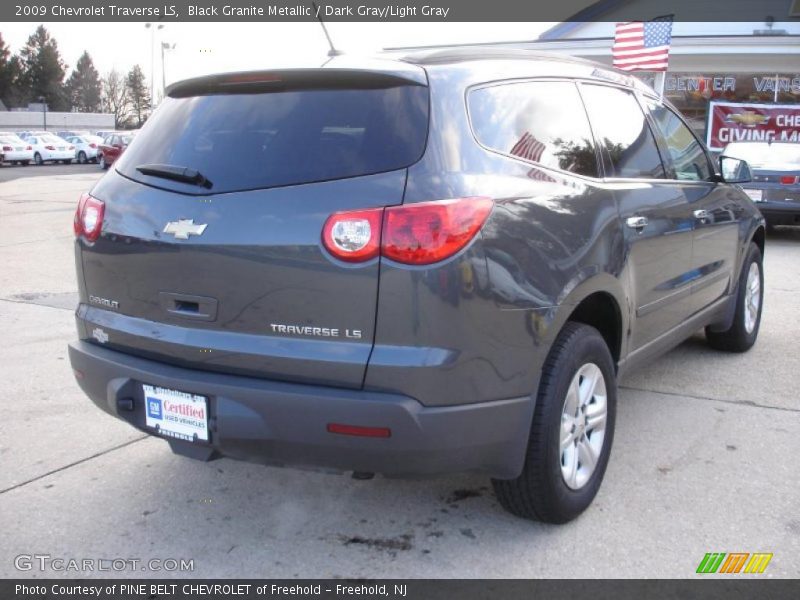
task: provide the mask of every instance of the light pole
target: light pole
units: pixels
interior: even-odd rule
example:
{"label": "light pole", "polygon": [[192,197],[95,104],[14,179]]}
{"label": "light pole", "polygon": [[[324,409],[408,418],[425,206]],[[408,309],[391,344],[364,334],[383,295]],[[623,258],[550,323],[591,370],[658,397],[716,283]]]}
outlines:
{"label": "light pole", "polygon": [[43,119],[43,128],[45,132],[47,129],[47,119],[46,115],[47,113],[47,109],[46,98],[42,95],[39,99],[42,105]]}
{"label": "light pole", "polygon": [[155,57],[155,36],[156,30],[160,30],[164,28],[163,24],[156,25],[148,22],[149,23],[145,23],[145,28],[150,29],[151,33],[151,83],[150,87],[151,95],[151,103],[154,103],[154,79]]}
{"label": "light pole", "polygon": [[162,41],[161,46],[161,61],[162,83],[162,92],[161,97],[163,98],[165,94],[166,83],[165,70],[165,51],[170,51],[175,49],[176,45],[175,43],[171,44]]}

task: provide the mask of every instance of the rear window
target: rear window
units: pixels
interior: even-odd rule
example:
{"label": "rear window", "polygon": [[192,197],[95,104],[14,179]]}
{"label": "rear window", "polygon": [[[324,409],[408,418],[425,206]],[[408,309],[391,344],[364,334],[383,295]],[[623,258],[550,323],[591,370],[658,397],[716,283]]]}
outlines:
{"label": "rear window", "polygon": [[394,87],[362,89],[308,89],[259,93],[214,94],[165,99],[119,162],[117,169],[127,177],[156,185],[186,190],[187,185],[141,175],[135,167],[146,164],[168,164],[196,170],[212,183],[208,194],[282,186],[366,175],[404,168],[417,161],[424,151],[428,120],[428,95],[426,86],[404,85]]}

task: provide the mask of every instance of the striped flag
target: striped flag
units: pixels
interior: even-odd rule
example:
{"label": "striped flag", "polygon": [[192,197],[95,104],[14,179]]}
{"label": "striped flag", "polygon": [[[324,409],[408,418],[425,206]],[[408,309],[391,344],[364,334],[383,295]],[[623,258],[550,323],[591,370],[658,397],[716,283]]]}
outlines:
{"label": "striped flag", "polygon": [[662,17],[651,21],[643,22],[639,21],[622,23],[617,23],[614,43],[612,48],[613,66],[628,71],[640,70],[649,71],[666,71],[668,66],[669,52],[671,41],[672,17]]}
{"label": "striped flag", "polygon": [[526,131],[511,149],[510,154],[517,156],[521,158],[535,162],[539,162],[546,148],[545,144],[536,139],[533,135]]}

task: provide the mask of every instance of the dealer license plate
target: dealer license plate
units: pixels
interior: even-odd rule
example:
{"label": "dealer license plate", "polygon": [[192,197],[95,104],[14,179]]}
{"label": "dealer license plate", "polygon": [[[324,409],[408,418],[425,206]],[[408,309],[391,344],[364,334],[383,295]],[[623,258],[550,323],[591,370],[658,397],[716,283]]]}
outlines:
{"label": "dealer license plate", "polygon": [[208,403],[206,397],[170,389],[144,384],[143,388],[146,411],[146,426],[153,429],[160,435],[188,441],[208,441]]}
{"label": "dealer license plate", "polygon": [[753,189],[744,189],[745,193],[755,202],[761,202],[763,198],[763,190]]}

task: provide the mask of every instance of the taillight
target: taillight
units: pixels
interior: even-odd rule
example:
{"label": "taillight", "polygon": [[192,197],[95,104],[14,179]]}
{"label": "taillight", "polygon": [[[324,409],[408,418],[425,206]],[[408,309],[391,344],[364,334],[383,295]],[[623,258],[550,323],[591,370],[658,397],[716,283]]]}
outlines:
{"label": "taillight", "polygon": [[88,145],[92,148],[97,148],[97,147],[96,143],[91,143]]}
{"label": "taillight", "polygon": [[99,238],[102,229],[104,214],[104,203],[85,192],[81,197],[74,218],[74,232],[77,238],[83,236],[87,241],[94,242]]}
{"label": "taillight", "polygon": [[780,180],[781,184],[788,185],[792,185],[796,183],[798,179],[798,177],[794,176],[781,176]]}
{"label": "taillight", "polygon": [[454,200],[434,201],[387,208],[385,212],[381,255],[400,263],[415,265],[424,265],[438,262],[456,254],[471,241],[484,224],[493,207],[493,200],[483,197],[475,197]]}
{"label": "taillight", "polygon": [[27,146],[26,150],[30,150],[28,151],[32,150],[32,146]]}
{"label": "taillight", "polygon": [[349,262],[360,262],[372,259],[378,255],[380,248],[380,232],[383,209],[379,208],[335,213],[328,218],[323,228],[323,242],[327,250],[338,259]]}
{"label": "taillight", "polygon": [[14,149],[10,146],[3,146],[3,151],[11,151]]}
{"label": "taillight", "polygon": [[75,148],[75,146],[69,146],[68,150],[69,149],[70,150],[74,150]]}
{"label": "taillight", "polygon": [[53,151],[55,150],[55,147],[51,145],[47,145],[46,147],[45,145],[45,149]]}
{"label": "taillight", "polygon": [[350,262],[363,262],[379,255],[400,263],[412,265],[427,265],[447,259],[461,250],[474,238],[485,222],[493,208],[493,200],[485,197],[466,198],[426,202],[376,209],[360,210],[336,213],[329,217],[323,229],[323,243],[327,250],[338,259]]}

